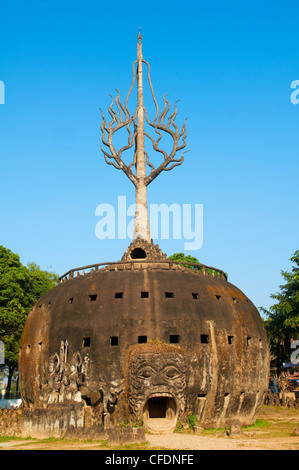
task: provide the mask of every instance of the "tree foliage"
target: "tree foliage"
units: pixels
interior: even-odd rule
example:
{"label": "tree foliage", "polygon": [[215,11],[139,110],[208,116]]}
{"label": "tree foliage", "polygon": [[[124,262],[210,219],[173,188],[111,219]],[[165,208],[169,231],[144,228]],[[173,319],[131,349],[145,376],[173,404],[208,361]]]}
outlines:
{"label": "tree foliage", "polygon": [[30,263],[25,267],[20,261],[19,255],[0,245],[0,340],[3,341],[5,350],[5,365],[13,372],[17,365],[19,344],[21,336],[28,313],[39,298],[57,284],[58,278],[57,274],[41,270],[39,266],[34,263]]}
{"label": "tree foliage", "polygon": [[[188,263],[200,263],[198,259],[195,257],[190,256],[192,255],[186,255],[183,253],[174,253],[174,254],[168,257],[168,259],[175,261],[182,262],[184,261]],[[186,265],[185,266],[192,269],[192,266]]]}
{"label": "tree foliage", "polygon": [[265,325],[270,344],[271,353],[277,357],[277,365],[282,362],[290,362],[290,358],[291,352],[290,345],[292,341],[299,338],[299,249],[292,256],[290,260],[294,265],[291,272],[285,271],[280,271],[285,283],[279,286],[281,291],[270,296],[277,301],[277,302],[267,310],[262,307],[261,310],[266,316]]}
{"label": "tree foliage", "polygon": [[[174,254],[168,257],[168,259],[178,262],[181,265],[188,268],[193,270],[197,269],[202,270],[202,268],[197,268],[194,266],[188,264],[184,264],[184,262],[189,263],[201,264],[199,260],[195,257],[193,257],[190,255],[186,255],[183,253],[174,253]],[[217,270],[218,269],[205,267],[205,270],[206,274],[210,275],[214,275],[216,277],[221,273]],[[228,274],[224,273],[226,277],[227,280],[228,278]]]}

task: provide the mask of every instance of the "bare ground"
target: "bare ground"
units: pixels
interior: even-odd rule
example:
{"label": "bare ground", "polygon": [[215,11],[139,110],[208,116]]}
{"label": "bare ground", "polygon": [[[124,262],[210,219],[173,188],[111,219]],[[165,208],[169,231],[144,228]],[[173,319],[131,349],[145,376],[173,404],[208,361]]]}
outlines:
{"label": "bare ground", "polygon": [[165,450],[169,449],[184,450],[299,450],[299,435],[292,435],[295,429],[299,430],[299,411],[273,407],[263,406],[259,414],[257,422],[255,426],[248,428],[243,428],[243,436],[234,438],[227,436],[226,430],[205,430],[199,435],[192,432],[184,432],[161,435],[146,434],[147,443],[137,445],[132,445],[116,447],[109,447],[105,441],[88,441],[56,439],[33,440],[5,438],[0,439],[0,450],[113,450]]}

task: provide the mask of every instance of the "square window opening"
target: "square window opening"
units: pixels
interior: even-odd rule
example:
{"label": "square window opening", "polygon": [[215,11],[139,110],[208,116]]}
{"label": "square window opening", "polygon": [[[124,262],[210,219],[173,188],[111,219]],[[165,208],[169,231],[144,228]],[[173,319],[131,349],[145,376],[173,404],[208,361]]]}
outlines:
{"label": "square window opening", "polygon": [[172,292],[165,292],[165,297],[168,298],[174,298],[174,293]]}
{"label": "square window opening", "polygon": [[118,346],[118,336],[111,336],[110,339],[110,345],[113,346]]}
{"label": "square window opening", "polygon": [[97,297],[97,294],[92,294],[90,295],[89,296],[89,300],[92,301],[96,301]]}
{"label": "square window opening", "polygon": [[118,299],[123,298],[123,292],[119,292],[115,293],[115,298]]}
{"label": "square window opening", "polygon": [[170,335],[169,339],[170,343],[178,344],[179,342],[179,335]]}
{"label": "square window opening", "polygon": [[208,344],[209,342],[209,335],[205,334],[201,334],[201,343],[204,344]]}
{"label": "square window opening", "polygon": [[139,344],[146,343],[147,343],[147,336],[138,336],[138,342]]}
{"label": "square window opening", "polygon": [[193,299],[197,299],[195,300],[199,299],[199,294],[197,293],[192,293],[192,295]]}
{"label": "square window opening", "polygon": [[141,298],[148,298],[149,297],[149,293],[144,291],[142,292],[141,293]]}
{"label": "square window opening", "polygon": [[90,337],[87,337],[83,338],[83,347],[90,347],[91,338]]}

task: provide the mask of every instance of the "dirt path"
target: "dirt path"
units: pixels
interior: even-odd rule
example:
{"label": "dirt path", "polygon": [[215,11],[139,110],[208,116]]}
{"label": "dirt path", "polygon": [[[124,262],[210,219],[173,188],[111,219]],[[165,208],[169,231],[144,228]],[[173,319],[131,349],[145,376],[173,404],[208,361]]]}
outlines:
{"label": "dirt path", "polygon": [[152,451],[169,449],[180,450],[299,450],[299,435],[292,435],[297,428],[299,434],[299,411],[272,407],[263,407],[258,416],[259,426],[252,429],[244,429],[242,437],[227,437],[225,431],[212,432],[208,434],[204,431],[203,434],[181,433],[161,434],[163,435],[146,434],[147,443],[143,445],[132,445],[123,448],[119,447],[109,447],[106,442],[100,441],[88,441],[56,439],[38,440],[11,439],[0,441],[0,450],[100,450],[104,451],[113,450],[148,450]]}
{"label": "dirt path", "polygon": [[[299,437],[291,437],[283,439],[280,438],[272,439],[240,438],[206,437],[187,434],[168,434],[164,435],[147,435],[148,445],[144,446],[144,450],[158,449],[187,450],[299,450]],[[101,450],[105,451],[114,449],[107,447],[103,447],[102,443],[94,442],[85,443],[81,442],[65,442],[59,441],[55,443],[31,441],[22,441],[14,440],[0,443],[0,450]]]}
{"label": "dirt path", "polygon": [[271,440],[264,440],[253,438],[215,438],[199,436],[171,434],[156,436],[152,435],[147,437],[152,446],[159,446],[170,449],[199,450],[299,450],[299,437],[291,437],[283,439],[279,438]]}

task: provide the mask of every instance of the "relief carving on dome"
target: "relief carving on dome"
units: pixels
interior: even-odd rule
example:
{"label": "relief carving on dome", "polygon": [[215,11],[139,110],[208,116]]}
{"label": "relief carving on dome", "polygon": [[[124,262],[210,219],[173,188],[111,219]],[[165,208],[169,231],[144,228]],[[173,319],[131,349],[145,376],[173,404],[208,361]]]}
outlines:
{"label": "relief carving on dome", "polygon": [[61,343],[59,352],[50,357],[48,369],[47,373],[43,377],[40,387],[40,400],[45,403],[49,404],[58,403],[62,403],[65,401],[70,401],[81,402],[81,394],[80,389],[85,383],[85,379],[87,371],[88,361],[88,356],[86,355],[83,359],[79,351],[73,354],[70,360],[69,359],[68,341],[64,339]]}
{"label": "relief carving on dome", "polygon": [[69,360],[69,344],[67,340],[61,341],[60,350],[50,357],[48,371],[43,376],[40,385],[40,402],[46,405],[68,403],[72,402],[83,403],[87,406],[92,407],[92,417],[90,425],[104,421],[105,427],[109,427],[110,415],[114,413],[118,400],[119,395],[123,392],[122,380],[107,383],[100,378],[93,381],[88,377],[89,356],[85,355],[82,360],[81,352],[75,352]]}

